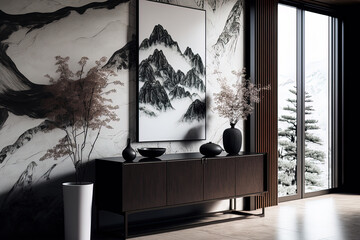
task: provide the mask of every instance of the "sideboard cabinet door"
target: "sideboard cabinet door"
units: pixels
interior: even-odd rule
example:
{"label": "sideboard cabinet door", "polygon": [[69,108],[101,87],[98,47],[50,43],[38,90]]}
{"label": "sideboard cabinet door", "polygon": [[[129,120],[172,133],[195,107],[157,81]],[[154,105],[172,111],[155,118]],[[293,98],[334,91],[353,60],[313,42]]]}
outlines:
{"label": "sideboard cabinet door", "polygon": [[165,206],[166,204],[166,162],[155,163],[153,162],[151,163],[134,164],[128,165],[124,165],[123,170],[123,211],[129,211],[150,208]]}
{"label": "sideboard cabinet door", "polygon": [[235,196],[235,158],[225,158],[223,159],[207,159],[204,165],[204,199],[206,200],[226,198]]}
{"label": "sideboard cabinet door", "polygon": [[251,156],[241,157],[236,160],[236,195],[239,196],[246,195],[263,192],[265,190],[264,183],[264,155],[257,155]]}
{"label": "sideboard cabinet door", "polygon": [[203,201],[203,165],[201,160],[186,160],[184,161],[176,161],[167,163],[167,204],[172,205]]}

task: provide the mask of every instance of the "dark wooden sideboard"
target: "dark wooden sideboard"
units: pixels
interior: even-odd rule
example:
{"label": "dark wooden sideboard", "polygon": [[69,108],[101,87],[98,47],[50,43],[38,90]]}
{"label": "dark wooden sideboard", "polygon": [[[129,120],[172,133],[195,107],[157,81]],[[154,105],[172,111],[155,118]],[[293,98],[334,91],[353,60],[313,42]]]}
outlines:
{"label": "dark wooden sideboard", "polygon": [[[96,159],[95,201],[97,210],[108,211],[124,215],[124,237],[128,238],[128,215],[137,212],[185,205],[217,200],[230,199],[255,195],[262,195],[268,190],[268,163],[266,154],[254,153],[242,153],[238,155],[228,156],[224,154],[214,157],[206,158],[199,153],[184,153],[180,154],[167,154],[155,159],[137,157],[133,162],[128,162],[119,157]],[[235,209],[230,209],[232,213],[241,213]],[[264,207],[260,215],[264,216],[265,211]]]}

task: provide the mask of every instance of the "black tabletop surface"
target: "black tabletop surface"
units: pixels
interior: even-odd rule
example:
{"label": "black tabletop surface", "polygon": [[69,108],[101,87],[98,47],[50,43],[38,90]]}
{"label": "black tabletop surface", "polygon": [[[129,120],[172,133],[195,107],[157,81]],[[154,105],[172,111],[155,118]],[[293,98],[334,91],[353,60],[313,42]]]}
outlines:
{"label": "black tabletop surface", "polygon": [[131,161],[126,161],[124,158],[120,157],[113,157],[99,158],[95,160],[104,161],[111,161],[120,162],[124,164],[130,164],[146,162],[157,162],[163,161],[184,160],[188,160],[192,159],[196,160],[204,158],[210,159],[211,158],[224,158],[238,156],[242,156],[253,155],[262,154],[262,153],[240,152],[239,154],[235,155],[229,155],[225,152],[221,153],[221,154],[214,157],[206,157],[200,153],[198,152],[191,152],[187,153],[179,153],[165,154],[159,157],[155,158],[147,158],[142,156],[138,153],[137,152],[137,157],[135,159]]}

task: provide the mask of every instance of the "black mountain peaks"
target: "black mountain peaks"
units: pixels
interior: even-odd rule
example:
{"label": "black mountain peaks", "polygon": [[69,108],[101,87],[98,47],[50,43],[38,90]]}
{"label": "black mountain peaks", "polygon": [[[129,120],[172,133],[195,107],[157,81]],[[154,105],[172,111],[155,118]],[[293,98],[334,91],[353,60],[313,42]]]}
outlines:
{"label": "black mountain peaks", "polygon": [[148,61],[150,61],[155,67],[159,69],[164,68],[168,68],[166,67],[170,66],[162,50],[155,49],[153,53],[153,54],[148,57]]}
{"label": "black mountain peaks", "polygon": [[178,99],[186,97],[190,97],[190,92],[186,91],[183,87],[179,86],[175,86],[171,92],[169,94],[172,98],[171,97],[172,101],[174,99]]}
{"label": "black mountain peaks", "polygon": [[[162,44],[167,47],[175,48],[183,57],[187,57],[187,60],[191,62],[190,63],[198,72],[199,73],[203,75],[205,74],[205,68],[201,58],[199,54],[194,54],[194,53],[190,47],[187,47],[184,52],[185,53],[182,53],[179,47],[177,42],[173,40],[171,36],[163,26],[159,24],[156,24],[149,38],[145,38],[141,43],[139,47],[141,51],[147,49],[153,45]],[[160,50],[158,50],[162,55],[164,53]],[[158,52],[154,52],[154,54],[158,54]]]}
{"label": "black mountain peaks", "polygon": [[203,75],[205,74],[205,68],[201,58],[199,54],[194,54],[191,48],[189,47],[187,47],[183,55],[186,56],[191,63],[192,67],[194,67],[197,71],[199,73]]}
{"label": "black mountain peaks", "polygon": [[162,25],[158,24],[157,26],[156,24],[149,38],[145,38],[140,45],[140,49],[146,49],[150,47],[155,44],[159,44],[163,43],[166,47],[174,47],[178,50],[177,51],[181,53],[180,49],[177,42],[173,40],[170,34],[168,34],[167,30],[164,29]]}
{"label": "black mountain peaks", "polygon": [[192,69],[188,71],[184,78],[180,81],[180,84],[187,87],[194,87],[199,90],[203,92],[205,92],[205,85],[201,78],[196,74],[197,70],[194,68],[192,68]]}
{"label": "black mountain peaks", "polygon": [[184,52],[184,55],[188,57],[191,61],[192,58],[193,60],[194,54],[191,48],[189,47],[188,46]]}
{"label": "black mountain peaks", "polygon": [[[202,79],[205,75],[205,67],[199,54],[195,54],[190,47],[187,47],[183,53],[181,52],[177,42],[173,40],[169,33],[158,23],[154,28],[149,38],[145,38],[141,43],[139,47],[141,52],[151,47],[155,48],[153,52],[149,54],[147,58],[143,59],[139,65],[138,72],[139,82],[143,82],[142,86],[139,90],[139,103],[150,105],[160,111],[165,112],[174,108],[171,101],[183,101],[180,99],[191,98],[192,103],[183,109],[185,113],[182,118],[183,121],[199,121],[205,118],[205,103],[198,99],[193,100],[193,96],[197,96],[201,99],[197,91],[205,93],[205,84]],[[178,69],[176,72],[173,67],[169,62],[170,57],[179,57],[178,54],[188,63],[191,69],[184,73],[184,69]],[[146,114],[147,109],[143,106],[138,109]],[[163,46],[161,49],[155,47],[160,44]],[[167,47],[164,51],[164,46]]]}
{"label": "black mountain peaks", "polygon": [[161,110],[173,109],[168,96],[165,90],[161,85],[159,81],[153,82],[146,81],[143,86],[140,90],[139,97],[139,102],[141,103],[150,104],[156,108],[156,109]]}
{"label": "black mountain peaks", "polygon": [[183,118],[184,121],[191,121],[195,120],[199,121],[203,119],[205,119],[206,111],[206,104],[198,99],[196,99],[188,108]]}
{"label": "black mountain peaks", "polygon": [[205,73],[205,68],[203,64],[202,60],[199,54],[196,54],[191,60],[192,65],[196,70],[197,71],[201,74],[204,75]]}
{"label": "black mountain peaks", "polygon": [[125,46],[118,50],[112,55],[108,61],[103,67],[104,68],[116,68],[117,70],[126,69],[130,69],[133,65],[135,62],[136,56],[135,58],[136,46],[136,42],[133,36],[133,39],[126,44]]}

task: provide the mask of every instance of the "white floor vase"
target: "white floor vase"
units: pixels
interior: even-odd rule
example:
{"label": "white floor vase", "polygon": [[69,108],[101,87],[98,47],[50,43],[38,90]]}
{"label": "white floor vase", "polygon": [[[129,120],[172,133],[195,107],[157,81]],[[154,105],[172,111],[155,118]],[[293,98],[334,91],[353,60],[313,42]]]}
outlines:
{"label": "white floor vase", "polygon": [[91,236],[91,221],[92,209],[93,187],[93,183],[88,182],[80,183],[68,182],[63,184],[64,215],[65,235],[65,240],[90,240]]}

